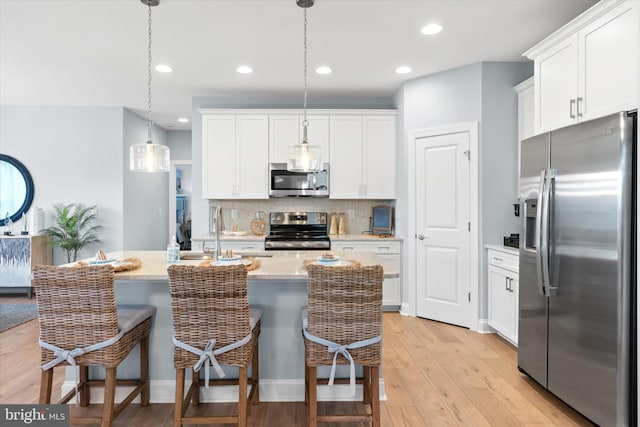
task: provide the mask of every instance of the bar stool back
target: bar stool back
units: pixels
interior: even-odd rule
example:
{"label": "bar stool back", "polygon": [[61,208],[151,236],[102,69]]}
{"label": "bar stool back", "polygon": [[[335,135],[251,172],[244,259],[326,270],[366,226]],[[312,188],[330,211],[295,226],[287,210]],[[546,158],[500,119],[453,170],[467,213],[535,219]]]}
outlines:
{"label": "bar stool back", "polygon": [[[72,423],[100,423],[103,427],[111,425],[113,419],[118,416],[139,393],[143,407],[149,405],[148,361],[149,339],[151,327],[151,319],[156,310],[154,306],[144,305],[116,305],[114,285],[114,272],[112,266],[60,267],[36,265],[33,271],[33,285],[36,291],[40,329],[40,338],[42,371],[39,403],[50,404],[53,369],[57,366],[77,365],[80,369],[80,382],[76,381],[76,388],[65,395],[58,403],[67,403],[75,394],[81,406],[87,406],[90,402],[90,386],[104,386],[104,405],[101,417],[72,417]],[[138,343],[140,343],[140,378],[135,380],[116,380],[116,368]],[[115,385],[134,386],[133,390],[119,405],[115,405]],[[88,365],[100,365],[106,368],[105,380],[89,380]]]}
{"label": "bar stool back", "polygon": [[[315,265],[311,264],[308,271],[308,306],[303,312],[303,332],[305,347],[305,401],[308,405],[310,426],[316,426],[318,422],[346,422],[371,421],[373,426],[380,426],[379,397],[379,368],[381,360],[382,314],[382,292],[383,270],[381,266],[355,267],[336,267]],[[333,365],[332,372],[327,384],[345,382],[333,379],[335,364],[351,364],[351,377],[348,381],[355,394],[355,382],[363,384],[363,403],[367,404],[368,413],[363,415],[317,415],[317,366]],[[355,380],[355,364],[363,365],[363,378]]]}
{"label": "bar stool back", "polygon": [[[183,424],[230,423],[246,426],[249,403],[257,404],[259,400],[258,383],[258,339],[260,332],[260,310],[249,309],[247,293],[247,270],[245,265],[214,266],[210,267],[172,265],[168,269],[169,274],[175,345],[174,364],[176,370],[175,427]],[[204,386],[208,387],[210,381],[216,385],[239,385],[238,416],[205,416],[191,417],[185,416],[190,402],[196,407],[199,403],[199,388],[204,384],[198,373],[203,366],[205,371]],[[237,380],[209,380],[209,367],[211,364],[222,378],[224,374],[217,364],[224,364],[239,367],[239,376]],[[192,383],[186,395],[184,395],[185,367],[192,370]],[[251,385],[251,392],[247,399],[247,385]],[[251,364],[251,376],[247,375]]]}

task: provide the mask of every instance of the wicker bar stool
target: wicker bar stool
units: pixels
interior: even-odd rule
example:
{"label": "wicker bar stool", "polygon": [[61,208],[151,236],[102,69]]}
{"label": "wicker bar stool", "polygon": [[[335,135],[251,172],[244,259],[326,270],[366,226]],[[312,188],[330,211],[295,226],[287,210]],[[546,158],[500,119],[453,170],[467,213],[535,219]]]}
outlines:
{"label": "wicker bar stool", "polygon": [[[176,389],[174,423],[175,427],[185,424],[207,424],[235,423],[243,427],[247,425],[247,415],[250,403],[259,404],[258,381],[259,372],[258,355],[258,339],[260,332],[260,310],[249,308],[247,292],[247,270],[245,265],[214,266],[210,267],[173,265],[168,268],[174,331],[174,366],[176,370]],[[238,416],[186,416],[190,401],[196,407],[199,403],[199,393],[201,385],[208,387],[210,382],[216,385],[239,385]],[[226,380],[219,364],[231,365],[239,368],[239,378]],[[191,370],[192,383],[185,397],[184,389],[186,367]],[[209,380],[209,365],[217,371],[219,379]],[[199,377],[202,366],[205,371],[204,381]],[[252,387],[248,398],[247,391],[248,384]],[[251,364],[251,376],[247,375]]]}
{"label": "wicker bar stool", "polygon": [[[382,317],[382,293],[383,269],[380,265],[364,267],[338,267],[310,265],[308,271],[308,307],[303,310],[303,332],[305,346],[305,402],[308,406],[309,426],[315,426],[320,422],[354,422],[371,421],[373,426],[380,426],[379,385],[379,369],[381,361]],[[355,383],[363,384],[363,401],[367,406],[368,414],[336,415],[317,415],[317,366],[332,365],[332,373],[326,384],[349,382],[351,386],[352,394],[355,394]],[[334,380],[335,364],[351,364],[351,377],[347,380]],[[364,374],[362,378],[355,379],[355,364],[362,365]]]}
{"label": "wicker bar stool", "polygon": [[[72,417],[72,423],[100,423],[102,427],[111,426],[112,422],[139,393],[143,407],[149,405],[148,357],[151,320],[157,308],[147,305],[116,305],[114,285],[114,272],[112,266],[60,267],[37,265],[33,271],[33,282],[37,295],[42,371],[39,404],[50,404],[53,372],[54,367],[74,365],[79,366],[80,379],[75,388],[65,395],[58,403],[66,403],[75,395],[82,407],[90,404],[90,386],[104,386],[104,403],[101,417]],[[117,367],[138,343],[140,343],[140,378],[133,380],[116,380]],[[89,380],[88,365],[100,365],[106,368],[105,380]],[[117,385],[135,387],[120,404],[115,405],[115,389]]]}

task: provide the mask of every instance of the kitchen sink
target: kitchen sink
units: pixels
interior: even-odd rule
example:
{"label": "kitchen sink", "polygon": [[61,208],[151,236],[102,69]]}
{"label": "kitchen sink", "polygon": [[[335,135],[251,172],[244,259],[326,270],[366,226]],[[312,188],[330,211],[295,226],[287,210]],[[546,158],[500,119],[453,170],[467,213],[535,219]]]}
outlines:
{"label": "kitchen sink", "polygon": [[183,260],[210,260],[213,258],[212,254],[208,254],[200,252],[190,252],[186,251],[180,253],[180,259]]}

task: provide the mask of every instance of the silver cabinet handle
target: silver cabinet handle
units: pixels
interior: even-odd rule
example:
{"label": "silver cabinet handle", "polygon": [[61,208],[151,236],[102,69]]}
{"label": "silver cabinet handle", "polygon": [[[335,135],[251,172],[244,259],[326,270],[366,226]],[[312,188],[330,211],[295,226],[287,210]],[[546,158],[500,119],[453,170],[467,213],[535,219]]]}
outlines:
{"label": "silver cabinet handle", "polygon": [[576,100],[575,99],[571,99],[570,102],[570,112],[569,114],[570,118],[576,118],[576,116],[573,111],[574,105],[576,104]]}
{"label": "silver cabinet handle", "polygon": [[508,291],[509,291],[508,282],[509,278],[505,276],[505,290]]}
{"label": "silver cabinet handle", "polygon": [[420,234],[417,236],[419,240],[424,240],[425,236],[422,234]]}
{"label": "silver cabinet handle", "polygon": [[576,109],[577,115],[578,117],[582,117],[583,115],[580,110],[580,105],[583,100],[583,98],[578,96],[576,104]]}
{"label": "silver cabinet handle", "polygon": [[493,258],[495,261],[499,261],[502,262],[503,260],[504,259],[500,258],[494,256]]}

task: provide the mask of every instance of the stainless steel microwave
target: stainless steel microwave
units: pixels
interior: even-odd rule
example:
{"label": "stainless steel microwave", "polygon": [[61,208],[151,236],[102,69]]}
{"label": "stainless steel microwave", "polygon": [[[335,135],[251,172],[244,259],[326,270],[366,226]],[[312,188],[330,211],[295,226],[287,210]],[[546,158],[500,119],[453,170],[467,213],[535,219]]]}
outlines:
{"label": "stainless steel microwave", "polygon": [[325,163],[322,171],[314,172],[293,172],[287,171],[286,163],[270,163],[269,168],[269,197],[329,197],[329,165]]}

